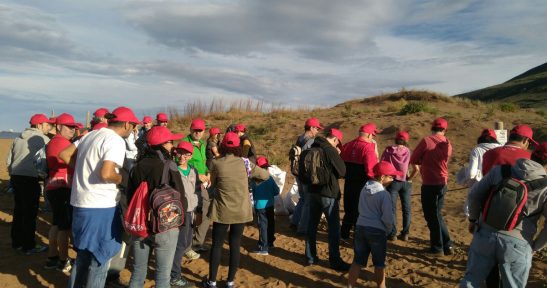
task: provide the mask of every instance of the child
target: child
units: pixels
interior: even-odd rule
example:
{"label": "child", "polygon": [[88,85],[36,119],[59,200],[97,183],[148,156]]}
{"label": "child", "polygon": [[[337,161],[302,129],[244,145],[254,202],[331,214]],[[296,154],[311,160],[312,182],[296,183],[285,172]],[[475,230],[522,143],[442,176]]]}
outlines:
{"label": "child", "polygon": [[[257,216],[257,220],[259,231],[258,249],[253,252],[262,255],[268,255],[268,250],[273,247],[273,243],[275,240],[274,231],[275,233],[274,204],[274,197],[280,193],[279,188],[272,177],[270,176],[268,180],[257,184],[253,181],[252,186],[254,206]],[[262,168],[266,169],[270,166],[266,157],[262,156],[257,158],[257,165]]]}
{"label": "child", "polygon": [[387,244],[387,236],[391,231],[393,223],[393,214],[391,196],[385,189],[393,180],[394,176],[402,176],[402,172],[396,170],[390,162],[382,161],[375,165],[373,169],[375,179],[367,181],[361,192],[358,207],[359,215],[357,220],[354,238],[354,259],[349,272],[348,279],[348,287],[355,287],[361,266],[366,267],[369,255],[372,254],[372,259],[375,269],[375,280],[378,287],[385,287],[385,276],[384,272]]}

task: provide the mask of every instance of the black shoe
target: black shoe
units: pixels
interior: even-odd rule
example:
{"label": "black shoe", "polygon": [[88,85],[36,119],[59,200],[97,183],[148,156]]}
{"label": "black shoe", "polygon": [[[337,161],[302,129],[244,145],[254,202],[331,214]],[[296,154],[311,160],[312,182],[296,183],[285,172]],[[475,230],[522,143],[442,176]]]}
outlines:
{"label": "black shoe", "polygon": [[441,257],[445,254],[444,253],[441,249],[441,251],[437,251],[430,249],[428,249],[425,251],[426,255],[433,257]]}
{"label": "black shoe", "polygon": [[409,239],[409,235],[407,234],[402,234],[401,232],[397,238],[402,241],[408,241]]}
{"label": "black shoe", "polygon": [[388,241],[394,241],[398,238],[394,235],[389,235],[387,238]]}
{"label": "black shoe", "polygon": [[48,257],[48,259],[45,265],[44,264],[44,269],[51,270],[57,268],[59,264],[59,257]]}
{"label": "black shoe", "polygon": [[204,279],[201,283],[201,287],[204,288],[217,288],[216,283],[215,285],[209,284],[208,280],[206,279]]}
{"label": "black shoe", "polygon": [[453,246],[449,246],[445,248],[444,251],[444,255],[449,256],[447,255],[452,255],[454,254],[454,250]]}
{"label": "black shoe", "polygon": [[331,268],[337,271],[344,272],[349,270],[351,265],[341,260],[337,263],[335,265],[331,265]]}

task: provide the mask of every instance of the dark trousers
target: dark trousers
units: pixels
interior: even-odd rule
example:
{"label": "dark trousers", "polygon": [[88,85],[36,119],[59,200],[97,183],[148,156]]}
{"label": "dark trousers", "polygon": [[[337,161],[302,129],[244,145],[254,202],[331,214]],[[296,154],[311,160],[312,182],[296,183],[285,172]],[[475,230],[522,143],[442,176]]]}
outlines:
{"label": "dark trousers", "polygon": [[263,209],[256,209],[258,229],[259,229],[259,234],[258,249],[262,251],[268,251],[268,247],[273,247],[273,243],[275,240],[274,232],[275,234],[275,224],[274,207],[267,207]]}
{"label": "dark trousers", "polygon": [[14,191],[14,209],[11,233],[12,247],[15,248],[22,247],[23,250],[29,250],[34,248],[36,244],[35,237],[37,212],[38,213],[39,200],[41,189],[38,178],[25,176],[12,175],[10,181]]}
{"label": "dark trousers", "polygon": [[425,220],[430,231],[430,246],[431,252],[440,252],[449,248],[452,244],[446,225],[441,212],[444,204],[444,197],[447,189],[447,185],[421,185],[421,201]]}
{"label": "dark trousers", "polygon": [[394,219],[393,226],[392,230],[389,236],[395,236],[397,233],[397,216],[396,218],[397,210],[397,198],[401,198],[400,199],[402,210],[402,222],[403,222],[401,234],[408,234],[410,226],[411,220],[411,204],[412,184],[406,181],[402,181],[394,180],[387,188],[391,195]]}
{"label": "dark trousers", "polygon": [[353,180],[347,180],[344,184],[343,205],[344,203],[344,216],[342,221],[341,232],[341,238],[348,238],[350,231],[355,225],[358,215],[359,215],[358,208],[360,194],[363,187],[366,182],[366,178],[362,177],[364,178],[357,181]]}
{"label": "dark trousers", "polygon": [[216,281],[217,277],[218,268],[220,264],[222,248],[225,239],[229,228],[229,248],[230,252],[229,257],[229,270],[227,280],[229,282],[234,280],[239,265],[241,240],[245,224],[246,223],[230,224],[225,224],[213,222],[212,240],[212,244],[210,257],[209,276],[209,281]]}
{"label": "dark trousers", "polygon": [[170,275],[171,279],[177,279],[181,277],[181,262],[184,254],[192,244],[192,240],[193,232],[192,223],[193,221],[192,212],[185,212],[184,224],[180,226],[179,229],[178,239]]}

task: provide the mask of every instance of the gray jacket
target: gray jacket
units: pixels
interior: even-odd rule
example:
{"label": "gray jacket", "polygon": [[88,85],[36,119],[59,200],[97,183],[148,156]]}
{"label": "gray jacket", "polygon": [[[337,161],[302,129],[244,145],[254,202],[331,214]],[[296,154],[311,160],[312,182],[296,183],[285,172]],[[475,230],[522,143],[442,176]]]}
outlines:
{"label": "gray jacket", "polygon": [[[538,251],[545,247],[547,240],[547,220],[542,230],[538,237],[534,241],[533,236],[536,234],[538,221],[542,214],[547,218],[547,186],[543,187],[532,191],[528,191],[528,198],[524,208],[526,215],[534,215],[530,217],[526,217],[511,231],[498,231],[501,233],[525,240],[531,244],[533,251]],[[469,207],[470,219],[480,219],[482,204],[488,196],[491,187],[497,185],[502,181],[501,166],[496,166],[490,170],[488,174],[481,179],[481,181],[474,185],[471,190],[469,196]],[[517,160],[515,164],[511,169],[512,177],[522,180],[529,181],[547,177],[544,167],[534,161],[522,158]],[[484,222],[479,225],[487,225]]]}
{"label": "gray jacket", "polygon": [[36,128],[28,128],[23,131],[19,137],[15,138],[8,153],[7,160],[8,173],[11,175],[38,177],[38,175],[33,163],[33,159],[36,152],[42,148],[48,143],[50,139],[44,135],[42,131]]}
{"label": "gray jacket", "polygon": [[393,214],[391,196],[379,182],[373,180],[369,180],[362,189],[359,200],[357,225],[361,226],[378,228],[386,231],[386,235],[391,230],[393,223]]}
{"label": "gray jacket", "polygon": [[189,175],[185,176],[179,171],[184,188],[185,196],[187,200],[187,212],[194,212],[195,209],[202,206],[201,188],[201,183],[198,178],[197,170],[193,167],[191,167]]}

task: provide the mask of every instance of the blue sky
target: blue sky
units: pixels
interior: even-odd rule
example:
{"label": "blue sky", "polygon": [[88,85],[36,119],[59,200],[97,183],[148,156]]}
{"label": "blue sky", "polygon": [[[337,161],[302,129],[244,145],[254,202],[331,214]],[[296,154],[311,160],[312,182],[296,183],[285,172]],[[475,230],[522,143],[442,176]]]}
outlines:
{"label": "blue sky", "polygon": [[427,89],[452,95],[500,83],[547,61],[547,1],[506,1],[382,0],[340,1],[320,0],[162,1],[158,0],[118,1],[19,0],[0,3],[0,130],[21,130],[28,125],[28,119],[34,113],[71,113],[80,121],[84,121],[86,112],[101,107],[113,108],[123,105],[133,108],[139,117],[172,108],[181,110],[186,103],[198,100],[206,102],[219,97],[225,102],[250,98],[274,105],[330,106],[351,99],[396,91],[402,88]]}

